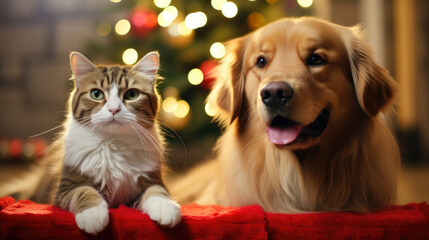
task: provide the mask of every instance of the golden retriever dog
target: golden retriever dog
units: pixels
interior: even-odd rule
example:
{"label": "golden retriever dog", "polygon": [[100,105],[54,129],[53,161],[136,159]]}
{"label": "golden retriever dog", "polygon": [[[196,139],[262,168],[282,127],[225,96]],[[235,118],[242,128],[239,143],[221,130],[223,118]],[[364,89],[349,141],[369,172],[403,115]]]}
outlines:
{"label": "golden retriever dog", "polygon": [[346,210],[364,212],[385,207],[394,203],[396,196],[396,180],[400,165],[400,153],[394,137],[382,121],[383,113],[391,107],[397,88],[395,83],[386,70],[376,63],[368,46],[364,41],[359,27],[348,28],[310,17],[283,19],[267,25],[254,32],[226,43],[226,55],[221,62],[216,73],[216,83],[208,98],[209,103],[219,110],[216,119],[225,124],[226,130],[218,141],[216,160],[200,165],[170,187],[172,191],[183,203],[192,202],[230,206],[242,206],[256,204],[271,212],[328,211]]}

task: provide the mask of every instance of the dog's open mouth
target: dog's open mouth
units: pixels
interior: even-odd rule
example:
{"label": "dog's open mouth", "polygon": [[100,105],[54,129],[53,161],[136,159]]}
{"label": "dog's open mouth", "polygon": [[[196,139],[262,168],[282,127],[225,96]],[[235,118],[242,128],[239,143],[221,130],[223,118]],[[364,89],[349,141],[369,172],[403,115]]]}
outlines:
{"label": "dog's open mouth", "polygon": [[306,126],[302,126],[302,125],[287,118],[283,117],[279,115],[273,118],[267,129],[268,137],[270,142],[277,145],[290,145],[294,143],[307,137],[315,138],[320,136],[324,131],[327,126],[329,118],[330,112],[328,108],[324,108],[319,114],[317,118],[310,124]]}

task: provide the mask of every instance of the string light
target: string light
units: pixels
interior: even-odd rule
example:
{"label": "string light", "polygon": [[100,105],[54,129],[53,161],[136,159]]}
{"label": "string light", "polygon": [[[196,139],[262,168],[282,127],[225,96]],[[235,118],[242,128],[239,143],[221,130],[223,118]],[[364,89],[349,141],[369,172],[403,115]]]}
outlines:
{"label": "string light", "polygon": [[178,11],[176,7],[174,6],[169,6],[165,8],[164,11],[165,12],[169,13],[173,19],[174,20],[178,15]]}
{"label": "string light", "polygon": [[172,0],[154,0],[155,7],[156,6],[160,8],[165,8],[170,5],[171,1]]}
{"label": "string light", "polygon": [[136,50],[132,48],[128,48],[123,52],[122,59],[124,63],[129,65],[133,64],[137,61],[138,57],[138,54]]}
{"label": "string light", "polygon": [[249,27],[253,30],[258,28],[263,25],[264,22],[264,18],[261,14],[257,12],[253,12],[248,16],[247,20]]}
{"label": "string light", "polygon": [[207,17],[205,13],[201,12],[194,12],[196,13],[191,13],[186,16],[185,21],[186,26],[190,29],[194,29],[202,27],[207,24]]}
{"label": "string light", "polygon": [[236,16],[238,12],[238,9],[236,5],[232,2],[227,2],[223,4],[222,9],[222,13],[225,17],[230,18],[232,18]]}
{"label": "string light", "polygon": [[130,30],[131,29],[131,25],[129,21],[126,19],[122,19],[118,21],[115,26],[115,30],[118,35],[123,35],[127,34]]}
{"label": "string light", "polygon": [[204,78],[204,74],[203,73],[200,69],[196,68],[193,68],[188,74],[188,81],[193,85],[198,85],[202,82]]}
{"label": "string light", "polygon": [[172,23],[168,28],[168,32],[171,36],[176,37],[177,37],[181,35],[179,31],[179,23]]}
{"label": "string light", "polygon": [[313,3],[313,0],[297,0],[297,2],[301,7],[306,8],[310,7]]}
{"label": "string light", "polygon": [[162,107],[165,112],[172,113],[176,111],[177,107],[177,100],[173,97],[168,97],[165,99],[164,100],[162,104]]}
{"label": "string light", "polygon": [[100,22],[97,26],[97,34],[100,36],[104,37],[110,34],[111,30],[111,24],[107,22]]}
{"label": "string light", "polygon": [[216,42],[212,44],[210,48],[210,52],[211,56],[217,59],[223,58],[226,52],[225,46],[222,43]]}
{"label": "string light", "polygon": [[224,4],[228,1],[226,0],[211,0],[211,4],[214,9],[218,10],[222,10],[222,8],[223,4]]}
{"label": "string light", "polygon": [[205,105],[205,112],[208,116],[212,116],[216,115],[217,112],[209,103],[208,101]]}
{"label": "string light", "polygon": [[177,107],[175,111],[172,113],[178,118],[183,118],[187,116],[189,112],[190,108],[188,103],[187,102],[183,100],[179,100],[178,102],[177,100]]}
{"label": "string light", "polygon": [[188,28],[185,23],[186,22],[182,22],[178,25],[178,29],[177,29],[180,35],[185,36],[187,36],[191,34],[192,33],[192,29]]}
{"label": "string light", "polygon": [[170,12],[162,11],[158,16],[158,24],[162,27],[167,27],[173,22],[174,18],[174,17]]}

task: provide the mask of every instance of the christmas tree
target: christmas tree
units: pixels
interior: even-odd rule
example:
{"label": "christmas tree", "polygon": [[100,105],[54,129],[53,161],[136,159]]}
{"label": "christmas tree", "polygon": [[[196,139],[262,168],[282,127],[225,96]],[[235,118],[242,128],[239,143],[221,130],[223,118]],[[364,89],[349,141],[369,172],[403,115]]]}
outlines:
{"label": "christmas tree", "polygon": [[119,12],[126,12],[127,17],[113,21],[102,20],[96,24],[98,34],[104,38],[104,42],[91,42],[87,51],[89,58],[104,62],[122,62],[126,64],[133,64],[147,52],[156,50],[160,53],[161,67],[159,74],[164,78],[157,87],[162,99],[160,110],[160,119],[169,144],[171,165],[176,168],[191,164],[195,160],[205,159],[219,134],[220,130],[217,124],[212,122],[213,111],[205,102],[206,97],[212,87],[214,79],[208,75],[225,53],[225,48],[223,43],[236,37],[242,36],[270,22],[283,17],[309,15],[311,11],[312,0],[290,0],[286,1],[268,0],[238,0],[233,2],[225,0],[177,0],[131,1],[111,0],[111,7],[108,11],[112,13]]}

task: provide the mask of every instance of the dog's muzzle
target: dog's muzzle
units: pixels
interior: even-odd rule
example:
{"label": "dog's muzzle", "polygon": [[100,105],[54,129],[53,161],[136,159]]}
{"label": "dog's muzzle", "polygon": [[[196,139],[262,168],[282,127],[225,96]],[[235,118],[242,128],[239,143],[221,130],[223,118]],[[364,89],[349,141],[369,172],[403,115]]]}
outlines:
{"label": "dog's muzzle", "polygon": [[263,103],[270,112],[276,114],[271,120],[267,128],[267,132],[269,141],[277,145],[290,145],[296,142],[304,140],[307,138],[315,138],[320,136],[324,131],[328,123],[330,112],[328,108],[324,108],[319,114],[318,116],[311,124],[304,126],[279,114],[288,102],[292,99],[294,92],[292,87],[287,82],[273,82],[266,85],[260,92],[261,99]]}

